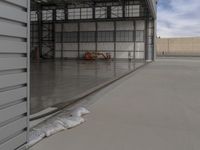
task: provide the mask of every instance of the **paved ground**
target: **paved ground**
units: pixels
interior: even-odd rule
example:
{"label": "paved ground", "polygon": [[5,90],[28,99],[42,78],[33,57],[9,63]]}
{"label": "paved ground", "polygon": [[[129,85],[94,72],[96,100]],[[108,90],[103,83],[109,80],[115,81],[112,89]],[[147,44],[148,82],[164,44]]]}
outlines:
{"label": "paved ground", "polygon": [[113,85],[114,88],[105,94],[95,103],[88,107],[92,113],[86,117],[86,123],[76,128],[59,133],[49,138],[44,140],[32,148],[30,150],[113,150],[199,150],[200,146],[200,73],[200,59],[189,60],[181,59],[160,59],[135,73],[120,84]]}
{"label": "paved ground", "polygon": [[74,98],[93,88],[127,73],[134,69],[138,67],[143,64],[140,62],[134,63],[127,60],[121,61],[89,61],[65,60],[61,61],[60,59],[55,61],[50,61],[39,63],[32,63],[31,66],[31,114],[39,112],[50,107],[57,107],[65,105],[70,102],[74,100]]}

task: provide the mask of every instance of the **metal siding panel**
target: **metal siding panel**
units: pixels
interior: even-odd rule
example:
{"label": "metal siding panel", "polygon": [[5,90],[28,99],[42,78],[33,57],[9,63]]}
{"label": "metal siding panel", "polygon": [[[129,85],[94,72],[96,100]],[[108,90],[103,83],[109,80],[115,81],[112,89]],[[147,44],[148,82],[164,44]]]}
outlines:
{"label": "metal siding panel", "polygon": [[8,121],[8,120],[23,114],[27,112],[27,103],[25,102],[18,104],[4,109],[0,110],[0,119],[1,117],[0,123],[2,123],[6,121]]}
{"label": "metal siding panel", "polygon": [[112,22],[98,22],[98,31],[113,31],[114,29],[114,23]]}
{"label": "metal siding panel", "polygon": [[28,0],[3,0],[5,1],[13,4],[16,5],[26,8],[27,8],[28,4]]}
{"label": "metal siding panel", "polygon": [[27,59],[26,57],[22,58],[24,57],[19,58],[15,57],[17,58],[0,58],[0,71],[4,70],[19,69],[23,69],[27,67]]}
{"label": "metal siding panel", "polygon": [[0,41],[0,53],[26,53],[26,51],[27,47],[25,42],[18,42],[5,40],[1,40],[3,41]]}
{"label": "metal siding panel", "polygon": [[134,30],[134,26],[133,21],[117,21],[116,24],[116,30],[124,30],[122,31],[127,30]]}
{"label": "metal siding panel", "polygon": [[27,78],[26,73],[20,73],[16,74],[4,75],[0,76],[0,88],[4,88],[14,86],[25,84],[26,84],[27,80]]}
{"label": "metal siding panel", "polygon": [[[129,57],[129,52],[117,52],[116,54],[116,58],[123,59],[128,59]],[[132,53],[131,52],[131,54],[132,54]]]}
{"label": "metal siding panel", "polygon": [[[55,24],[55,32],[62,32],[62,25],[60,24]],[[34,26],[34,28],[35,28],[35,27]]]}
{"label": "metal siding panel", "polygon": [[55,50],[57,51],[61,51],[62,47],[61,49],[62,45],[60,43],[56,43],[55,46]]}
{"label": "metal siding panel", "polygon": [[145,43],[143,42],[136,42],[135,45],[136,43],[135,51],[145,51]]}
{"label": "metal siding panel", "polygon": [[96,26],[94,22],[88,22],[84,23],[80,23],[80,31],[96,31]]}
{"label": "metal siding panel", "polygon": [[0,35],[10,36],[14,37],[25,38],[27,37],[27,29],[26,27],[15,24],[4,22],[0,22]]}
{"label": "metal siding panel", "polygon": [[[29,123],[29,73],[29,65],[30,37],[29,39],[30,19],[29,15],[30,9],[30,0],[4,0],[0,2],[0,65],[0,90],[1,88],[0,97],[0,139],[1,143],[0,146],[0,150],[15,150],[20,147],[24,147],[27,142],[28,137]],[[21,118],[19,116],[26,114],[27,117]],[[28,55],[26,58],[24,54]],[[29,9],[23,9],[27,7]]]}
{"label": "metal siding panel", "polygon": [[114,51],[114,43],[110,43],[106,42],[108,43],[98,43],[97,46],[98,51],[108,51],[106,50],[110,51],[108,50],[113,51]]}
{"label": "metal siding panel", "polygon": [[26,98],[27,94],[26,95],[27,90],[26,92],[26,87],[24,87],[22,88],[16,89],[3,92],[0,92],[0,106],[3,105],[19,100]]}
{"label": "metal siding panel", "polygon": [[118,42],[117,44],[116,42],[116,50],[119,51],[133,51],[134,47],[134,43],[129,43],[131,42],[127,43],[129,42],[125,43],[125,42],[122,43]]}
{"label": "metal siding panel", "polygon": [[64,50],[73,50],[77,52],[78,48],[78,44],[76,43],[64,43],[63,46]]}
{"label": "metal siding panel", "polygon": [[136,21],[136,30],[145,30],[145,21],[143,20],[140,20]]}
{"label": "metal siding panel", "polygon": [[55,51],[55,58],[61,58],[61,51]]}
{"label": "metal siding panel", "polygon": [[25,11],[23,11],[20,9],[11,7],[11,6],[5,4],[7,3],[3,2],[0,2],[0,17],[3,18],[11,20],[13,20],[25,23],[27,22],[27,18],[26,14],[27,15]]}
{"label": "metal siding panel", "polygon": [[64,27],[63,31],[66,32],[71,32],[78,31],[78,24],[76,23],[66,23],[65,25],[64,23]]}
{"label": "metal siding panel", "polygon": [[135,52],[135,58],[138,59],[144,59],[145,57],[145,56],[144,52]]}
{"label": "metal siding panel", "polygon": [[11,123],[1,128],[0,129],[0,136],[1,134],[0,138],[0,142],[1,141],[11,136],[15,133],[16,133],[25,129],[27,124],[26,123],[26,119],[28,118],[24,117]]}
{"label": "metal siding panel", "polygon": [[95,43],[80,43],[80,50],[84,50],[88,51],[91,50],[95,51]]}
{"label": "metal siding panel", "polygon": [[0,149],[3,150],[15,150],[17,148],[21,146],[21,145],[26,143],[26,137],[27,133],[25,132],[12,139],[0,146]]}
{"label": "metal siding panel", "polygon": [[67,58],[77,58],[78,57],[78,53],[76,52],[74,52],[64,51],[64,57]]}

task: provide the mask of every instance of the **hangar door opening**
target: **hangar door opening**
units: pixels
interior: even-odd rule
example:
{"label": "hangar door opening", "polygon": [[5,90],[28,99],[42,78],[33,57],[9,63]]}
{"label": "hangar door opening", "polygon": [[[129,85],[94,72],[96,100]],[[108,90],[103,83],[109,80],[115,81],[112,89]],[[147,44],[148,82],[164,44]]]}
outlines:
{"label": "hangar door opening", "polygon": [[27,142],[28,129],[29,119],[29,0],[1,0],[0,3],[0,150],[15,150],[24,146]]}
{"label": "hangar door opening", "polygon": [[56,109],[66,106],[74,102],[82,96],[85,95],[101,86],[137,69],[145,64],[147,60],[153,60],[154,30],[154,20],[149,11],[147,1],[139,0],[120,1],[116,0],[104,1],[92,0],[62,1],[34,0],[31,6],[31,115],[49,108]]}
{"label": "hangar door opening", "polygon": [[[27,137],[29,129],[29,111],[34,114],[50,107],[58,109],[75,101],[83,95],[88,93],[107,83],[112,81],[132,71],[145,64],[147,60],[153,60],[154,38],[154,17],[150,14],[147,1],[139,0],[120,1],[116,0],[105,1],[93,0],[76,0],[76,2],[69,0],[61,0],[57,1],[47,0],[31,0],[31,13],[29,13],[30,4],[28,0],[2,0],[0,3],[0,150],[10,150],[23,149],[27,141]],[[31,89],[31,104],[29,101],[29,89]],[[31,36],[29,33],[30,25],[31,23]],[[28,82],[31,74],[31,84]],[[29,74],[29,68],[31,68],[31,72]],[[31,43],[31,51],[29,48]]]}

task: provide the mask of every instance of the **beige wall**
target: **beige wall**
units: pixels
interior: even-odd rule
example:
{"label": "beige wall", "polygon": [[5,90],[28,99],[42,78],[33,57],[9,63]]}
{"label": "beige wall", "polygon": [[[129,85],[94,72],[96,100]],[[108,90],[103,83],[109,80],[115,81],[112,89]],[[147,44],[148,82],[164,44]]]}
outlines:
{"label": "beige wall", "polygon": [[163,55],[167,56],[167,55],[171,56],[170,55],[191,56],[200,56],[200,37],[196,38],[157,38],[157,54],[158,56]]}

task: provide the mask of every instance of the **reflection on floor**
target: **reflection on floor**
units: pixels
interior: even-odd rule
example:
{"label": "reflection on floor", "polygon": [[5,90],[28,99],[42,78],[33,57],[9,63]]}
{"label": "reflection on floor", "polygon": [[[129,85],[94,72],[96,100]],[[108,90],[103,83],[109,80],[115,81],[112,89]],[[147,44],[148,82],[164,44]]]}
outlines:
{"label": "reflection on floor", "polygon": [[101,61],[65,60],[57,60],[53,61],[49,61],[38,63],[32,63],[31,66],[31,114],[33,114],[50,107],[54,106],[59,107],[59,104],[68,103],[75,97],[97,86],[116,78],[129,72],[144,64],[143,62],[134,63],[131,61]]}

